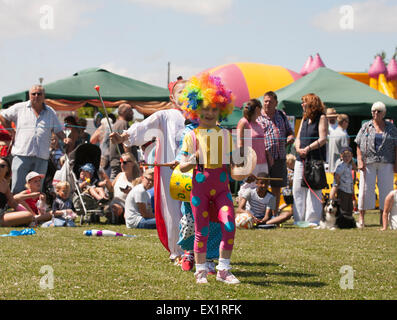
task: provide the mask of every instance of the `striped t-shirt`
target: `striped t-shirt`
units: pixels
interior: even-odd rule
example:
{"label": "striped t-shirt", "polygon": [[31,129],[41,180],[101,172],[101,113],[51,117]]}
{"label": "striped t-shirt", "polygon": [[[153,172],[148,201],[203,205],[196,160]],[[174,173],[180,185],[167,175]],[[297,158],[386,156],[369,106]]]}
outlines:
{"label": "striped t-shirt", "polygon": [[261,219],[264,217],[267,209],[275,210],[276,204],[276,198],[269,190],[263,198],[259,197],[258,193],[257,193],[256,189],[252,189],[248,188],[243,193],[241,196],[246,199],[247,203],[246,204],[246,209],[252,213],[256,218]]}

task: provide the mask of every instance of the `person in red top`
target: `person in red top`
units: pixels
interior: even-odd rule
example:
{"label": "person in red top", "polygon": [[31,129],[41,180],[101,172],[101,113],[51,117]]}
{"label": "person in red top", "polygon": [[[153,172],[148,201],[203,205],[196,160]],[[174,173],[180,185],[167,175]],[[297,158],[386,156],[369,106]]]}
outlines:
{"label": "person in red top", "polygon": [[10,147],[12,139],[12,138],[8,131],[4,126],[0,124],[0,157],[7,157],[10,152]]}
{"label": "person in red top", "polygon": [[41,188],[41,181],[45,176],[31,170],[26,177],[26,190],[23,191],[15,195],[15,199],[21,203],[35,215],[35,220],[36,224],[46,221],[51,220],[52,216],[50,212],[44,209],[37,208],[37,203],[40,199],[40,201],[46,203],[46,195],[40,192]]}

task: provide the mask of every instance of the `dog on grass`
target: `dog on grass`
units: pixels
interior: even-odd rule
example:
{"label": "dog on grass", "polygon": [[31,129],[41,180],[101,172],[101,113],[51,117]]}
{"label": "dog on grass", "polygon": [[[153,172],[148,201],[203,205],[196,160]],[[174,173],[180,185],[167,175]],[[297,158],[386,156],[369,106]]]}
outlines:
{"label": "dog on grass", "polygon": [[338,202],[336,200],[332,200],[327,197],[324,202],[323,207],[322,218],[319,225],[316,229],[324,229],[335,230],[337,227],[337,223],[336,225],[337,218],[340,214],[340,210]]}
{"label": "dog on grass", "polygon": [[352,214],[344,214],[341,212],[339,204],[337,200],[333,200],[326,197],[324,199],[322,219],[321,218],[320,225],[315,229],[325,229],[334,230],[337,228],[341,229],[356,228],[356,222]]}

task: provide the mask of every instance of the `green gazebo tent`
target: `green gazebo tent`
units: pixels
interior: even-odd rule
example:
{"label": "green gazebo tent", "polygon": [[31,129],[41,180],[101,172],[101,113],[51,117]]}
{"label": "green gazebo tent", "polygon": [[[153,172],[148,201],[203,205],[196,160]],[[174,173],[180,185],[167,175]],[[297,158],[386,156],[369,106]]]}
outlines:
{"label": "green gazebo tent", "polygon": [[[75,110],[87,104],[99,107],[101,106],[99,101],[97,91],[93,88],[98,84],[100,87],[100,93],[107,107],[114,107],[124,102],[130,103],[137,111],[145,115],[148,115],[158,110],[169,108],[169,90],[116,74],[100,68],[91,68],[77,72],[72,76],[44,85],[46,93],[46,103],[51,106],[56,110]],[[22,92],[6,96],[2,98],[3,107],[9,106],[17,102],[28,100],[28,90]]]}
{"label": "green gazebo tent", "polygon": [[[348,129],[352,144],[353,139],[360,129],[363,122],[371,118],[371,107],[374,102],[381,101],[386,104],[387,112],[386,117],[395,120],[397,119],[397,100],[391,98],[361,82],[352,79],[339,73],[324,67],[319,68],[291,84],[283,88],[276,91],[279,103],[278,108],[284,110],[289,115],[298,118],[302,117],[301,97],[309,93],[313,93],[319,96],[327,108],[331,107],[335,109],[338,114],[347,114],[351,120]],[[295,125],[295,134],[297,131],[300,121],[297,121]]]}
{"label": "green gazebo tent", "polygon": [[338,113],[343,113],[347,114],[351,117],[371,117],[370,110],[373,103],[377,101],[382,101],[387,106],[387,117],[393,118],[397,118],[397,101],[366,85],[325,67],[321,67],[289,85],[276,91],[279,103],[278,108],[283,109],[288,115],[292,115],[296,117],[302,117],[301,97],[309,93],[313,93],[319,96],[326,106],[335,108]]}

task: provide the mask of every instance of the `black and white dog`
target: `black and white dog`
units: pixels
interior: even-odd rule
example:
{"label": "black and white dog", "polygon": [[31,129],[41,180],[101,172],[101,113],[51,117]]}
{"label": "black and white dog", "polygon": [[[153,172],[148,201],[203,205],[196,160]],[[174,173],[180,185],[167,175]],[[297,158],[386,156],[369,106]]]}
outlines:
{"label": "black and white dog", "polygon": [[339,204],[337,200],[332,200],[328,198],[328,194],[324,197],[323,212],[319,227],[315,229],[325,229],[334,230],[337,228],[343,229],[352,228],[356,228],[356,223],[354,217],[351,215],[341,213]]}
{"label": "black and white dog", "polygon": [[330,200],[326,194],[324,198],[322,218],[319,225],[316,229],[324,229],[335,230],[337,227],[336,220],[337,222],[337,217],[340,213],[340,211],[339,204],[334,200]]}

